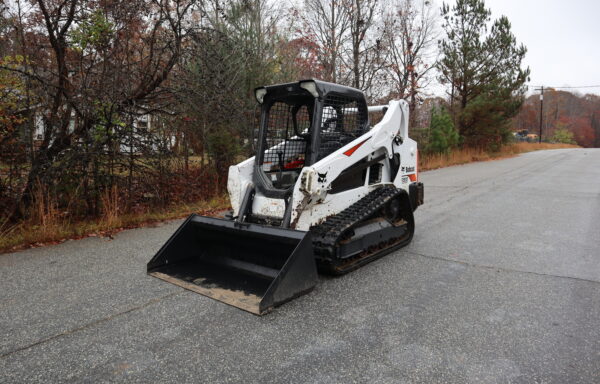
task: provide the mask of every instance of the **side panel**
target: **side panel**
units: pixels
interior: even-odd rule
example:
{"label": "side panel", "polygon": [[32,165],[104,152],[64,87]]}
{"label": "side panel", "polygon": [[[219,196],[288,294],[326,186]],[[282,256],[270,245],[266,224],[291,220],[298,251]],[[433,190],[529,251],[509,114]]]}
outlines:
{"label": "side panel", "polygon": [[400,169],[393,183],[399,188],[405,189],[408,193],[408,185],[412,182],[418,181],[418,149],[416,141],[409,138],[404,140],[403,144],[400,146],[399,151],[401,158],[401,164]]}
{"label": "side panel", "polygon": [[[370,189],[378,185],[360,187],[333,195],[328,193],[331,189],[331,183],[339,177],[341,173],[363,159],[368,160],[384,154],[381,183],[393,183],[398,187],[408,191],[408,184],[402,183],[402,173],[406,175],[408,167],[416,166],[416,142],[408,138],[408,104],[404,101],[391,101],[384,117],[379,123],[368,132],[310,167],[305,167],[293,191],[293,205],[291,221],[292,228],[308,230],[310,226],[319,222],[331,215],[338,213],[368,193]],[[401,160],[400,168],[394,180],[390,180],[390,159],[399,153]],[[411,150],[412,146],[414,154],[415,159],[411,160]]]}
{"label": "side panel", "polygon": [[252,157],[236,165],[229,166],[228,181],[227,185],[228,193],[233,211],[233,216],[238,216],[240,207],[247,186],[252,183],[252,173],[253,173],[255,157]]}

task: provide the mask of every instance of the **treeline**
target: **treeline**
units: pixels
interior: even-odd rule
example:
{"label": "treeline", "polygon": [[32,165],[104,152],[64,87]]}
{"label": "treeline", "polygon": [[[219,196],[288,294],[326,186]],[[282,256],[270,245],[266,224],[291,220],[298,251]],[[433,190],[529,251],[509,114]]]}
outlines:
{"label": "treeline", "polygon": [[[263,0],[133,0],[124,2],[71,0],[15,0],[4,4],[0,19],[0,216],[10,223],[42,216],[44,210],[54,210],[68,219],[106,215],[106,209],[134,212],[217,195],[225,189],[228,165],[252,153],[257,110],[251,91],[257,86],[312,77],[361,88],[373,104],[396,98],[408,99],[412,124],[424,150],[446,152],[459,145],[496,149],[510,137],[510,122],[521,106],[529,70],[520,68],[526,49],[517,43],[505,16],[494,20],[482,0],[458,0],[452,8],[444,4],[441,9],[427,0],[401,0],[391,3],[380,0],[311,0],[286,4]],[[442,83],[448,96],[439,102],[428,98],[434,82]],[[435,119],[428,107],[435,103]]]}
{"label": "treeline", "polygon": [[532,134],[539,135],[540,123],[540,112],[542,108],[542,140],[576,144],[585,147],[600,147],[600,96],[591,94],[579,95],[566,91],[549,88],[544,90],[543,105],[543,110],[541,104],[539,95],[531,95],[525,101],[520,111],[514,120],[514,131],[526,131]]}

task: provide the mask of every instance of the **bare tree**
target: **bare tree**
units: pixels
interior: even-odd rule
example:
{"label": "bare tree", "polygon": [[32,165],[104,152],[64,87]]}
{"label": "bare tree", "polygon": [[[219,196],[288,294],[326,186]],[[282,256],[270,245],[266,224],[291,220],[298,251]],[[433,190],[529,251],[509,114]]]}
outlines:
{"label": "bare tree", "polygon": [[435,48],[439,34],[436,28],[436,19],[433,8],[428,0],[401,0],[385,17],[385,41],[389,54],[386,70],[390,77],[392,85],[391,96],[399,98],[408,99],[412,117],[416,106],[420,102],[422,92],[430,83],[432,79],[430,75],[432,70],[435,66],[437,52]]}
{"label": "bare tree", "polygon": [[352,76],[351,85],[357,89],[370,90],[373,79],[377,73],[378,67],[373,65],[380,51],[381,40],[376,38],[374,42],[371,38],[376,21],[376,17],[380,0],[352,0],[349,10],[350,26],[350,54],[347,61]]}
{"label": "bare tree", "polygon": [[[22,217],[26,208],[31,204],[36,184],[57,184],[66,180],[60,178],[72,171],[75,164],[86,174],[104,171],[99,164],[99,153],[113,147],[110,141],[115,134],[131,131],[131,120],[123,117],[163,109],[169,99],[166,85],[170,74],[181,56],[191,25],[188,16],[196,0],[176,0],[130,1],[126,3],[99,2],[79,0],[38,0],[33,3],[18,0],[13,3],[14,11],[19,17],[14,19],[17,36],[14,40],[22,43],[14,50],[36,65],[13,67],[3,65],[2,69],[11,70],[35,82],[43,128],[42,139],[36,147],[23,191],[12,217]],[[71,158],[75,163],[65,163]]]}
{"label": "bare tree", "polygon": [[305,0],[304,28],[301,32],[302,36],[315,43],[319,52],[318,56],[322,75],[324,80],[345,84],[361,89],[369,95],[373,93],[373,87],[385,63],[385,52],[382,45],[383,31],[380,0]]}
{"label": "bare tree", "polygon": [[341,57],[345,44],[349,41],[350,19],[350,0],[305,0],[305,13],[304,18],[305,24],[303,33],[318,46],[318,55],[322,67],[323,79],[327,81],[338,82],[340,70]]}

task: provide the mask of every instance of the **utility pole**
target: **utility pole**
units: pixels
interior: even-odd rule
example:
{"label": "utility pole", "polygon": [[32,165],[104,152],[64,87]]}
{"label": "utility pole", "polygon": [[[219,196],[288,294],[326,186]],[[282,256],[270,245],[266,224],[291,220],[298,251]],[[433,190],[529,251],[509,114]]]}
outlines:
{"label": "utility pole", "polygon": [[542,85],[541,88],[535,89],[541,91],[540,96],[540,114],[539,133],[538,142],[541,143],[542,135],[542,130],[543,110],[543,96],[544,88]]}

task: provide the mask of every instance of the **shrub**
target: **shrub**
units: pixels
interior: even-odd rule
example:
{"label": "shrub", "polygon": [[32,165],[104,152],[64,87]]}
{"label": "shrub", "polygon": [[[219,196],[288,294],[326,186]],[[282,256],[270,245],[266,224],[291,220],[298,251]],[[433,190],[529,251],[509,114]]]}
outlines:
{"label": "shrub", "polygon": [[428,147],[428,151],[432,153],[442,153],[447,154],[459,144],[460,136],[454,125],[454,124],[448,112],[444,109],[439,110],[433,109],[430,126],[431,135]]}
{"label": "shrub", "polygon": [[552,141],[557,143],[572,144],[576,144],[573,132],[570,131],[565,128],[561,128],[557,130],[556,130],[551,140]]}

